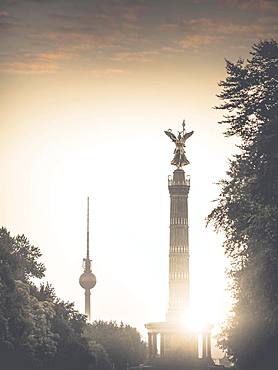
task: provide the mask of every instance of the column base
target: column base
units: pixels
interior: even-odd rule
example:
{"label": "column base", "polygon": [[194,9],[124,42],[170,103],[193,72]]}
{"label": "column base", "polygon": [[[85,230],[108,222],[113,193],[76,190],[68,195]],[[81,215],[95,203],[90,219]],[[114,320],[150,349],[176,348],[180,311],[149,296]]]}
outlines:
{"label": "column base", "polygon": [[153,336],[160,335],[160,348],[159,352],[158,357],[163,358],[174,356],[177,356],[185,358],[193,358],[198,359],[198,335],[190,331],[185,329],[183,325],[175,322],[166,322],[149,323],[144,326],[148,329],[149,347],[149,358],[153,358],[157,356],[156,347],[157,343]]}

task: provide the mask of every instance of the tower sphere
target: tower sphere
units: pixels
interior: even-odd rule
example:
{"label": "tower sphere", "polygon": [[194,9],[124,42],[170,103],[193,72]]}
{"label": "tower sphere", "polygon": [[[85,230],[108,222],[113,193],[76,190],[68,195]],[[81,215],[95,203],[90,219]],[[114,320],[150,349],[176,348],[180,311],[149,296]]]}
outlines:
{"label": "tower sphere", "polygon": [[96,276],[91,272],[85,272],[80,276],[79,281],[79,283],[83,289],[92,289],[96,284]]}

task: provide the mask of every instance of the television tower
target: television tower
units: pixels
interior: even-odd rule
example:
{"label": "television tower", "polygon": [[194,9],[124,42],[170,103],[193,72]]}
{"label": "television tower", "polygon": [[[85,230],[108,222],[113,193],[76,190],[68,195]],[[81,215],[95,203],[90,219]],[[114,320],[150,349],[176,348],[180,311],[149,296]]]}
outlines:
{"label": "television tower", "polygon": [[87,317],[89,322],[91,319],[91,307],[90,298],[91,294],[90,290],[96,285],[96,276],[92,273],[91,266],[91,261],[89,255],[89,196],[87,199],[87,249],[86,258],[83,259],[83,265],[84,271],[81,275],[79,279],[79,283],[84,290],[85,288],[85,314]]}

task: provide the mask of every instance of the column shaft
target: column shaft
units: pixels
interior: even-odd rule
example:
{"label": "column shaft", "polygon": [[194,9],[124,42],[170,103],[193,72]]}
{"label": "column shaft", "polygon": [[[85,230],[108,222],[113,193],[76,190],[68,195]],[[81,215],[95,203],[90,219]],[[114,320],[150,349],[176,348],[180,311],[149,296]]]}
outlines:
{"label": "column shaft", "polygon": [[163,357],[164,357],[165,353],[165,334],[161,333],[160,336],[160,356]]}
{"label": "column shaft", "polygon": [[154,358],[157,354],[157,333],[153,333],[153,356]]}
{"label": "column shaft", "polygon": [[202,358],[206,358],[207,357],[206,338],[206,334],[204,333],[202,333]]}
{"label": "column shaft", "polygon": [[189,254],[188,231],[188,203],[189,183],[185,178],[185,173],[181,168],[174,171],[173,180],[169,182],[170,204],[170,237],[169,260],[169,307],[167,315],[167,319],[171,321],[183,319],[189,304]]}
{"label": "column shaft", "polygon": [[210,358],[211,358],[211,334],[209,331],[207,334],[207,357]]}
{"label": "column shaft", "polygon": [[151,359],[153,356],[153,348],[152,337],[152,333],[148,333],[148,357]]}

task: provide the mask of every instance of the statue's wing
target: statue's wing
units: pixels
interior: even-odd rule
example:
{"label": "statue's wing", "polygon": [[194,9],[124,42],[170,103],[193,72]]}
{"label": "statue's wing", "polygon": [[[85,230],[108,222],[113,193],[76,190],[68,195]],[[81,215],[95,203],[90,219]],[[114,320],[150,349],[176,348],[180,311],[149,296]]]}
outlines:
{"label": "statue's wing", "polygon": [[187,140],[190,136],[193,136],[191,135],[195,132],[194,131],[190,131],[192,132],[185,133],[183,137],[185,139],[183,140]]}
{"label": "statue's wing", "polygon": [[166,135],[170,137],[172,141],[176,143],[177,139],[175,135],[170,131],[164,131]]}

